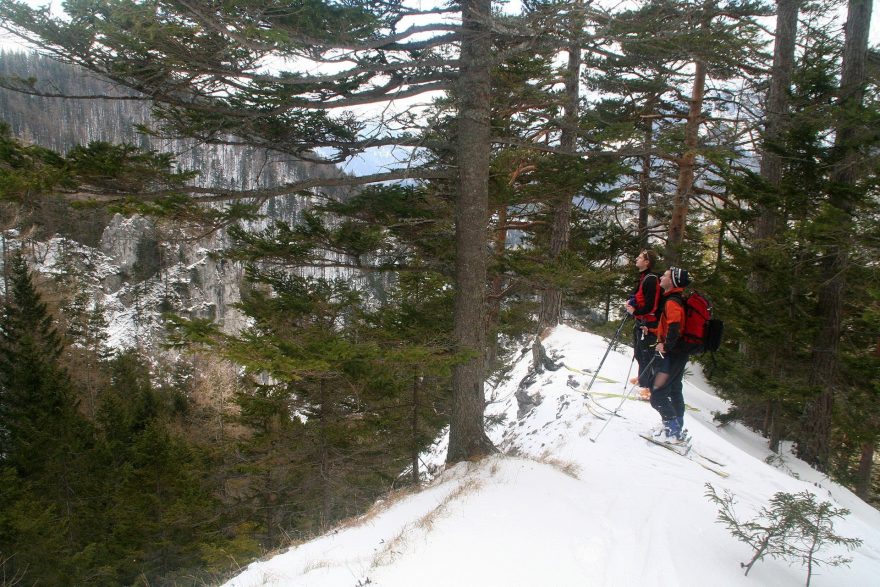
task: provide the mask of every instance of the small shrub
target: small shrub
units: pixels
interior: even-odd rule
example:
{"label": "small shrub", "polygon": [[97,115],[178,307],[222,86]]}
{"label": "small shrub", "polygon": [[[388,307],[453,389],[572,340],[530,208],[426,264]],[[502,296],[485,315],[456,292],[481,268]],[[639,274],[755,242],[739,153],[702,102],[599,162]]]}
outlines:
{"label": "small shrub", "polygon": [[728,491],[719,496],[711,484],[706,484],[707,489],[706,496],[719,507],[717,522],[725,525],[733,536],[749,545],[753,550],[752,558],[746,563],[740,563],[747,576],[754,564],[768,556],[799,563],[807,568],[806,585],[809,587],[814,568],[823,565],[832,566],[847,565],[853,559],[841,556],[823,557],[819,553],[827,545],[839,545],[851,550],[861,545],[862,540],[843,537],[834,533],[833,518],[842,518],[851,513],[846,508],[834,508],[830,502],[818,502],[815,496],[807,490],[798,494],[778,492],[771,499],[768,507],[763,507],[758,517],[753,520],[742,522],[738,520],[733,509],[735,502],[734,496]]}

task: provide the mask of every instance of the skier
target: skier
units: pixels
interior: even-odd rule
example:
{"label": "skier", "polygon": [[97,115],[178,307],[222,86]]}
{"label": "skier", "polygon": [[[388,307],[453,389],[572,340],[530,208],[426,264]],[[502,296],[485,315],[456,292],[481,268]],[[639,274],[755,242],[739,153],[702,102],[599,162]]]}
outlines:
{"label": "skier", "polygon": [[686,268],[670,267],[659,280],[663,291],[662,308],[658,325],[654,332],[657,337],[655,365],[655,374],[650,387],[650,399],[652,407],[661,415],[662,425],[653,431],[662,441],[674,444],[686,443],[686,435],[683,422],[685,410],[682,381],[689,354],[681,347],[685,316],[685,309],[681,291],[691,282]]}
{"label": "skier", "polygon": [[661,290],[659,283],[659,276],[653,272],[657,259],[656,253],[652,250],[645,249],[635,258],[635,264],[640,273],[638,283],[628,300],[625,309],[635,320],[633,335],[634,356],[638,366],[638,375],[629,381],[633,384],[639,386],[639,394],[640,398],[647,401],[650,393],[649,388],[653,373],[647,369],[654,355],[654,345],[656,341],[656,336],[651,330],[657,328],[658,322],[657,316]]}

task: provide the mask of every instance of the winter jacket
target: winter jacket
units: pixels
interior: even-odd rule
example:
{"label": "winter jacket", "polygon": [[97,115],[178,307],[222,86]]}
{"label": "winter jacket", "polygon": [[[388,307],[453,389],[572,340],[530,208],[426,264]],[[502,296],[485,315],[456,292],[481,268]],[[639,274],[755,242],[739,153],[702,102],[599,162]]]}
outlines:
{"label": "winter jacket", "polygon": [[646,270],[641,272],[638,284],[629,303],[634,307],[633,317],[640,322],[649,323],[656,323],[661,295],[661,289],[659,285],[659,276]]}
{"label": "winter jacket", "polygon": [[657,328],[648,330],[657,334],[658,342],[663,342],[664,346],[667,351],[675,351],[678,344],[684,327],[685,315],[685,311],[681,293],[684,288],[673,288],[664,292],[660,319]]}

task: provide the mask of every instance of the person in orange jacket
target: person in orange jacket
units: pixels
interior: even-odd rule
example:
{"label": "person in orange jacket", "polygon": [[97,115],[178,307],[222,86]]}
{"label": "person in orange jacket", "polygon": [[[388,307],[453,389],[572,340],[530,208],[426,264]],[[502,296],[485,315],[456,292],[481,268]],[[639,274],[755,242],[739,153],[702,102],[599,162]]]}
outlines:
{"label": "person in orange jacket", "polygon": [[657,435],[665,441],[678,444],[686,441],[686,435],[683,431],[683,421],[685,409],[683,394],[683,377],[688,358],[688,354],[681,343],[685,319],[685,308],[681,292],[691,282],[686,268],[670,267],[660,279],[660,284],[664,291],[661,303],[661,316],[655,331],[657,338],[654,378],[651,384],[651,405],[661,415],[662,427]]}

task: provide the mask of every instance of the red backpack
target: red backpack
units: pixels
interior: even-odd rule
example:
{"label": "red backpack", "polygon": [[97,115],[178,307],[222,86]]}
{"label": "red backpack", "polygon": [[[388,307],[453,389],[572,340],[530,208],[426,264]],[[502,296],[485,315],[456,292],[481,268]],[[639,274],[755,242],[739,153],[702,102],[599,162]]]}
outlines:
{"label": "red backpack", "polygon": [[698,354],[708,351],[712,352],[717,351],[720,346],[723,333],[723,321],[713,318],[713,307],[710,300],[702,293],[695,291],[687,296],[679,296],[685,311],[685,318],[681,335],[681,340],[677,348],[685,351],[689,354]]}

